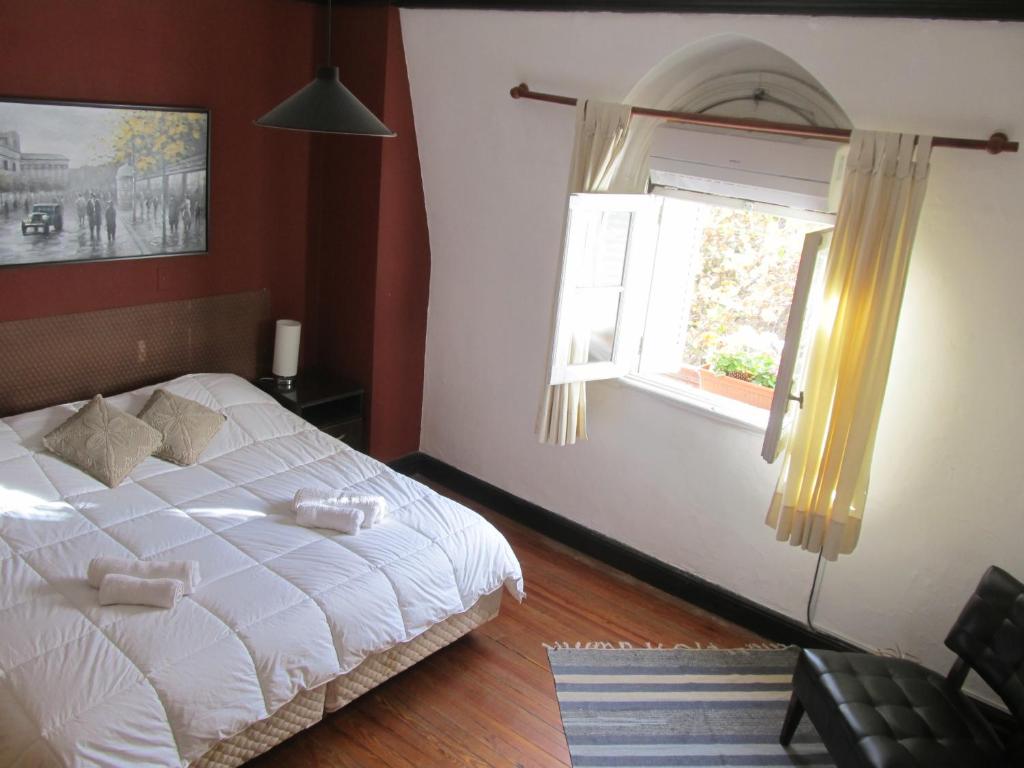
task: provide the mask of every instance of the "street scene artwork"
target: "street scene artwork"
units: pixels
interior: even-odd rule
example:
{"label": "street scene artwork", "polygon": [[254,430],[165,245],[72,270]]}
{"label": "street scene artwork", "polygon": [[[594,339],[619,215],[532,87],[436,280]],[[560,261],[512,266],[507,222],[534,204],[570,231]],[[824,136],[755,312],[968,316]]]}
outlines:
{"label": "street scene artwork", "polygon": [[207,251],[209,115],[207,111],[8,100],[0,99],[0,266],[115,259],[203,252]]}

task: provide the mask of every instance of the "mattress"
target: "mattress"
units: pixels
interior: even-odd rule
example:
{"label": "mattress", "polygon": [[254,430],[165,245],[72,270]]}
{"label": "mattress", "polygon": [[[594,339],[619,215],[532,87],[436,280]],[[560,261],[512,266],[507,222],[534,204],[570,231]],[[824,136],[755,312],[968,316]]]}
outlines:
{"label": "mattress", "polygon": [[[110,489],[42,449],[41,438],[83,404],[78,402],[0,420],[0,766],[189,765],[216,746],[323,689],[325,703],[333,683],[389,649],[407,644],[501,588],[523,597],[521,569],[506,540],[482,517],[314,429],[242,378],[198,373],[165,383],[164,388],[223,412],[228,420],[196,465],[182,468],[154,458],[146,459],[118,488]],[[199,560],[203,581],[198,590],[169,611],[133,606],[100,606],[84,575],[90,558],[102,555]],[[393,512],[383,524],[351,536],[295,526],[288,502],[299,487],[339,488],[386,497]],[[115,406],[137,414],[153,389],[146,388],[109,399]]]}

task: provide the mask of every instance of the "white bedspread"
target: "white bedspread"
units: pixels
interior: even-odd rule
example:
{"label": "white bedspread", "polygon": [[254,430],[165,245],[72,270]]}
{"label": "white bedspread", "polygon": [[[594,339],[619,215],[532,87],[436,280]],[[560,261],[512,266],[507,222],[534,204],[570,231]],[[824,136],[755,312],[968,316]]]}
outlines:
{"label": "white bedspread", "polygon": [[[112,490],[42,449],[41,438],[84,403],[46,409],[0,420],[0,766],[187,765],[212,745],[273,713],[302,690],[312,688],[356,667],[366,656],[412,638],[503,585],[522,598],[521,567],[504,538],[482,517],[310,427],[249,383],[231,375],[199,374],[178,378],[163,387],[225,413],[229,419],[196,466],[182,468],[152,457],[141,463],[122,485]],[[128,606],[101,607],[85,579],[89,559],[102,555],[198,560],[203,580],[198,591],[170,610]],[[381,525],[350,536],[296,526],[289,502],[299,487],[344,488],[359,494],[381,494],[393,512]],[[152,387],[112,398],[111,403],[133,415],[143,407]]]}

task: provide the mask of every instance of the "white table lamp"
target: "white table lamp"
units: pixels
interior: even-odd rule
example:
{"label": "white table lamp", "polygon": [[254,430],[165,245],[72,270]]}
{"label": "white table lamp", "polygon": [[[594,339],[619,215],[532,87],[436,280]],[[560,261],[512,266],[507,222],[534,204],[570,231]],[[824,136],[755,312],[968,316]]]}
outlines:
{"label": "white table lamp", "polygon": [[293,388],[298,369],[301,327],[301,323],[295,320],[287,319],[279,319],[276,324],[273,364],[272,371],[276,379],[278,388],[282,390],[289,390]]}

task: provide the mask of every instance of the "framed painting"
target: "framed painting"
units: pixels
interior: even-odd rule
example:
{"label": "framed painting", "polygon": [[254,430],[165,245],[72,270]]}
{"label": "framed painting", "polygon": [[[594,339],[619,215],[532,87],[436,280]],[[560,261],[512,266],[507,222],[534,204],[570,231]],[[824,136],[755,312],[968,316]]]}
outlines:
{"label": "framed painting", "polygon": [[207,251],[209,204],[209,112],[202,109],[45,101],[0,97],[0,266],[93,261],[203,253]]}

